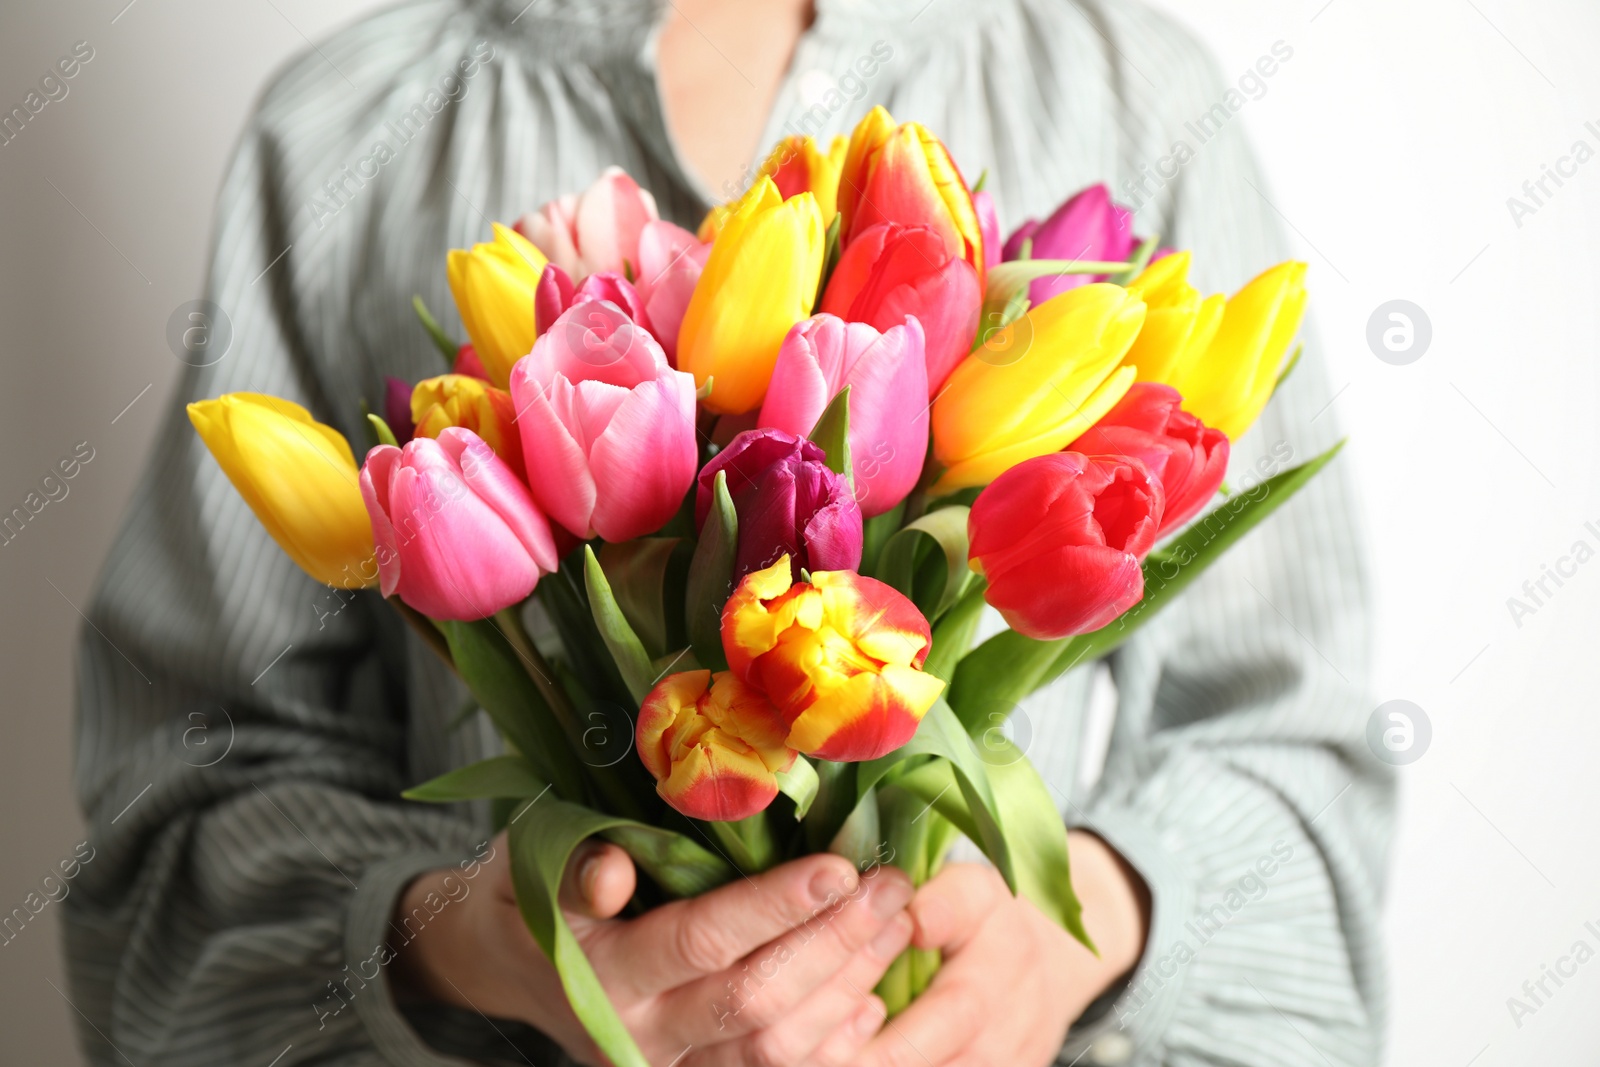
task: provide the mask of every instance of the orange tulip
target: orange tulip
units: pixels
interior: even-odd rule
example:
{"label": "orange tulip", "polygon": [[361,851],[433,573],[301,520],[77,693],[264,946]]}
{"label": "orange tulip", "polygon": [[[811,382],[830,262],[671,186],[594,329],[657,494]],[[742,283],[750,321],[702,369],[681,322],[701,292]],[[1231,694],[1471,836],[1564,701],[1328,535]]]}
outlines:
{"label": "orange tulip", "polygon": [[658,794],[678,811],[695,819],[735,822],[764,810],[778,792],[777,774],[791,767],[796,753],[784,744],[786,726],[765,696],[729,673],[698,670],[672,674],[655,686],[642,703],[636,726],[636,741],[641,760],[657,781]]}
{"label": "orange tulip", "polygon": [[411,416],[416,437],[437,438],[442,431],[452,425],[474,431],[525,482],[526,475],[520,438],[514,423],[516,413],[510,394],[481,379],[462,374],[448,374],[418,382],[411,395]]}
{"label": "orange tulip", "polygon": [[882,106],[874,108],[853,130],[839,180],[837,208],[841,218],[840,242],[844,246],[869,227],[884,222],[934,226],[944,238],[952,256],[970,262],[982,283],[986,274],[981,227],[970,191],[944,144],[920,123],[897,124]]}
{"label": "orange tulip", "polygon": [[815,572],[808,582],[791,582],[790,559],[786,554],[770,567],[747,574],[728,601],[722,614],[722,641],[732,672],[768,697],[788,727],[786,744],[803,753],[838,762],[875,759],[905,744],[942,691],[945,682],[920,670],[932,643],[929,625],[914,604],[890,586],[852,571]]}

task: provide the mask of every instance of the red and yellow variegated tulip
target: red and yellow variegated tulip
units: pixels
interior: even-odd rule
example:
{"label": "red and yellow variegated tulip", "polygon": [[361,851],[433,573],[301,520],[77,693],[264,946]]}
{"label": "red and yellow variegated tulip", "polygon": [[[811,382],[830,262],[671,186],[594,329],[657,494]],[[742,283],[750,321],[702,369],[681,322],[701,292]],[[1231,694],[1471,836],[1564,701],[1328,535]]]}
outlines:
{"label": "red and yellow variegated tulip", "polygon": [[944,688],[943,681],[920,670],[932,643],[929,625],[913,603],[888,585],[850,571],[815,572],[809,582],[791,582],[790,560],[785,555],[770,567],[747,574],[728,601],[722,614],[722,641],[732,672],[767,695],[788,727],[787,744],[798,751],[824,759],[853,762],[877,758],[905,744]]}
{"label": "red and yellow variegated tulip", "polygon": [[524,482],[526,478],[520,437],[514,424],[516,412],[510,394],[481,379],[461,374],[448,374],[420,381],[412,391],[410,401],[410,416],[414,436],[436,439],[445,428],[456,426],[474,431]]}
{"label": "red and yellow variegated tulip", "polygon": [[840,244],[846,246],[859,234],[872,225],[888,222],[934,226],[944,238],[952,256],[965,259],[977,273],[981,289],[986,267],[981,224],[967,185],[943,143],[918,122],[898,125],[882,106],[875,107],[854,129],[839,178],[837,207],[841,218]]}
{"label": "red and yellow variegated tulip", "polygon": [[787,728],[766,696],[730,673],[698,670],[672,674],[662,681],[644,698],[636,726],[636,741],[641,760],[655,778],[659,795],[678,811],[695,819],[736,822],[764,810],[778,792],[777,774],[792,765],[796,753],[783,742]]}
{"label": "red and yellow variegated tulip", "polygon": [[[825,151],[810,135],[792,135],[779,141],[757,170],[757,178],[764,176],[772,179],[784,199],[809,191],[816,198],[824,230],[830,225],[835,215],[840,172],[845,158],[848,142],[843,136],[835,136]],[[702,221],[697,235],[700,241],[712,241],[740,201],[736,199],[713,208]]]}

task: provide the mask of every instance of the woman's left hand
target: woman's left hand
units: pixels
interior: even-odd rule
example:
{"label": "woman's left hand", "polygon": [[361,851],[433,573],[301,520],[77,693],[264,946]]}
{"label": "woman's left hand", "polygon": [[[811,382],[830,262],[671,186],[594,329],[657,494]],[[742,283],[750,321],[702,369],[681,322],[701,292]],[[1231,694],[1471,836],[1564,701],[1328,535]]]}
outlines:
{"label": "woman's left hand", "polygon": [[1013,897],[995,870],[976,864],[952,864],[920,889],[908,909],[915,921],[915,947],[942,949],[944,961],[928,989],[885,1027],[855,1061],[862,1067],[1046,1067],[1056,1059],[1070,1024],[1105,990],[1132,969],[1142,954],[1148,918],[1148,892],[1136,873],[1097,836],[1076,831],[1069,833],[1073,883],[1083,904],[1085,925],[1102,954],[1097,958],[1025,899]]}

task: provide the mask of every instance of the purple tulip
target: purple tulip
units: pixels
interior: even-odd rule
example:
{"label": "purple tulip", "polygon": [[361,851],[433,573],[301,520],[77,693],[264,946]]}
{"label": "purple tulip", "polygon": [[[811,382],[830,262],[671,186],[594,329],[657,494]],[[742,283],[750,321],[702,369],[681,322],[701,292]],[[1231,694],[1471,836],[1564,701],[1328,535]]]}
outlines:
{"label": "purple tulip", "polygon": [[[1067,199],[1043,224],[1033,219],[1027,220],[1009,236],[1003,250],[1004,261],[1019,259],[1024,241],[1032,238],[1031,259],[1109,261],[1127,260],[1140,241],[1134,234],[1132,210],[1114,202],[1105,184],[1095,184]],[[1030,286],[1030,300],[1035,306],[1062,292],[1093,282],[1103,281],[1108,277],[1078,274],[1035,279]]]}
{"label": "purple tulip", "polygon": [[699,476],[696,503],[696,526],[703,526],[711,507],[713,484],[717,471],[726,471],[727,487],[738,517],[738,539],[733,580],[772,564],[785,554],[789,554],[793,580],[799,581],[799,571],[856,570],[861,560],[863,531],[861,511],[845,479],[825,466],[823,450],[812,442],[777,429],[765,428],[742,432],[703,468]]}

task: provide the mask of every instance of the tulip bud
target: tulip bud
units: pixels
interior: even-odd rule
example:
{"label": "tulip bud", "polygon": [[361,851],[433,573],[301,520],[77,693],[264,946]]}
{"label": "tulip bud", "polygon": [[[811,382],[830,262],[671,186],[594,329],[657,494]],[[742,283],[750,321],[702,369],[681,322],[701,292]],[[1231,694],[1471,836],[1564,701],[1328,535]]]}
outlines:
{"label": "tulip bud", "polygon": [[1144,326],[1123,360],[1123,365],[1136,367],[1138,381],[1169,383],[1186,372],[1208,348],[1221,322],[1225,300],[1220,294],[1203,299],[1187,279],[1191,256],[1185,251],[1155,260],[1128,286],[1128,290],[1146,303],[1148,309]]}
{"label": "tulip bud", "polygon": [[694,478],[698,456],[695,429],[695,387],[689,374],[672,370],[656,341],[612,302],[591,300],[573,305],[538,340],[530,357],[516,366],[511,385],[525,456],[539,458],[529,480],[534,497],[551,517],[578,536],[620,542],[654,532],[674,516]]}
{"label": "tulip bud", "polygon": [[559,561],[548,522],[510,468],[474,432],[449,426],[435,440],[419,436],[402,449],[382,444],[370,451],[360,476],[360,488],[376,539],[382,594],[399,596],[411,607],[432,618],[465,621],[485,618],[528,597],[541,575],[555,570]]}
{"label": "tulip bud", "polygon": [[[484,368],[482,363],[471,344],[462,344],[458,349],[452,365],[451,373],[464,375],[488,381],[488,375]],[[406,402],[409,406],[409,394]]]}
{"label": "tulip bud", "polygon": [[[1067,199],[1043,224],[1031,219],[1026,221],[1007,239],[1002,257],[1008,261],[1019,258],[1024,242],[1032,240],[1030,259],[1090,260],[1110,262],[1127,260],[1140,242],[1133,232],[1132,210],[1114,202],[1105,184],[1095,184]],[[1030,301],[1036,305],[1070,289],[1105,280],[1106,276],[1067,274],[1035,279],[1030,285]]]}
{"label": "tulip bud", "polygon": [[1228,299],[1218,331],[1203,354],[1175,372],[1167,382],[1183,394],[1184,408],[1237,441],[1252,425],[1272,395],[1289,345],[1299,328],[1306,305],[1305,263],[1288,261],[1263,272]]}
{"label": "tulip bud", "polygon": [[1002,250],[998,216],[992,195],[987,190],[972,193],[974,209],[978,219],[983,243],[985,268],[992,268],[1001,262]]}
{"label": "tulip bud", "polygon": [[853,130],[839,180],[838,210],[842,220],[840,240],[846,247],[868,228],[883,222],[933,226],[944,241],[950,256],[966,260],[983,281],[985,265],[981,227],[968,187],[943,143],[918,122],[896,125],[886,109],[875,107]]}
{"label": "tulip bud", "polygon": [[699,474],[696,503],[696,527],[703,527],[710,509],[716,472],[727,471],[727,487],[738,518],[738,542],[733,575],[734,581],[780,557],[792,560],[797,578],[799,570],[854,570],[860,563],[863,537],[862,512],[844,478],[827,467],[823,450],[810,441],[774,428],[742,432],[707,464]]}
{"label": "tulip bud", "polygon": [[720,414],[742,414],[756,410],[764,397],[780,347],[791,326],[810,314],[818,284],[824,250],[824,234],[815,198],[806,192],[784,202],[772,180],[764,177],[746,195],[718,235],[684,315],[678,338],[677,366],[693,374],[699,387],[714,378],[713,389],[704,406]]}
{"label": "tulip bud", "polygon": [[1162,488],[1140,461],[1120,456],[1089,457],[1071,451],[1032,458],[1001,475],[976,498],[968,518],[969,565],[987,580],[985,598],[1019,634],[1039,640],[1054,640],[1104,627],[1140,600],[1144,591],[1140,561],[1155,542],[1163,510]]}
{"label": "tulip bud", "polygon": [[611,166],[582,194],[564,196],[542,206],[539,211],[523,216],[516,228],[576,282],[603,270],[623,275],[629,265],[638,267],[640,233],[647,224],[659,218],[655,198],[618,167]]}
{"label": "tulip bud", "polygon": [[914,487],[923,467],[928,441],[926,416],[908,419],[907,412],[920,411],[927,393],[922,331],[915,317],[882,333],[865,323],[846,323],[826,313],[803,321],[791,330],[782,347],[758,425],[783,430],[798,437],[809,434],[835,395],[849,385],[849,433],[855,496],[865,517],[881,514],[897,505]]}
{"label": "tulip bud", "polygon": [[187,405],[191,422],[225,474],[278,545],[316,581],[342,588],[360,588],[373,584],[373,530],[361,505],[357,468],[348,443],[335,429],[314,421],[305,408],[286,400],[261,394],[239,392]]}
{"label": "tulip bud", "polygon": [[878,758],[908,741],[945,686],[941,680],[920,670],[932,643],[929,625],[914,604],[892,587],[850,571],[813,571],[808,582],[794,582],[788,557],[744,577],[724,607],[721,639],[733,674],[767,695],[788,728],[786,743],[791,748],[822,759],[853,762]]}
{"label": "tulip bud", "polygon": [[1118,286],[1100,283],[1071,290],[1035,307],[993,336],[958,366],[932,406],[935,457],[946,469],[932,490],[938,494],[987,483],[1025,459],[1057,452],[1083,433],[1119,400],[1134,380],[1134,370],[1117,366],[1141,327],[1145,312],[1143,302]]}
{"label": "tulip bud", "polygon": [[1230,446],[1226,435],[1180,409],[1182,398],[1172,387],[1148,382],[1136,382],[1110,412],[1069,446],[1069,451],[1090,456],[1127,456],[1141,461],[1161,486],[1164,503],[1158,537],[1177,529],[1200,511],[1215,494],[1226,474]]}
{"label": "tulip bud", "polygon": [[668,222],[657,221],[646,225],[641,235],[639,246],[639,273],[635,280],[635,286],[644,304],[651,330],[671,363],[676,366],[678,337],[684,315],[711,250],[711,245],[697,240],[693,234]]}
{"label": "tulip bud", "polygon": [[420,381],[411,393],[408,423],[414,425],[413,436],[436,438],[448,427],[455,426],[471,430],[510,466],[519,479],[526,479],[521,443],[515,424],[515,410],[510,394],[479,379],[464,375],[450,374]]}
{"label": "tulip bud", "polygon": [[673,808],[690,817],[710,821],[738,821],[764,810],[778,794],[777,774],[792,766],[796,753],[783,742],[788,728],[766,697],[728,672],[698,670],[672,674],[660,682],[643,700],[636,726],[636,743],[641,760],[657,782],[657,793]]}
{"label": "tulip bud", "polygon": [[[757,170],[756,179],[764,176],[772,179],[782,197],[786,200],[805,192],[812,193],[817,202],[824,231],[835,217],[840,171],[843,165],[848,143],[843,136],[835,136],[825,152],[810,135],[791,135],[779,141]],[[740,200],[736,198],[711,209],[702,222],[698,234],[699,240],[711,242]]]}
{"label": "tulip bud", "polygon": [[936,394],[954,368],[970,352],[979,324],[982,296],[978,275],[966,261],[952,255],[934,227],[889,223],[869,227],[844,249],[823,296],[820,310],[848,321],[865,323],[884,332],[914,316],[924,331],[929,395]]}
{"label": "tulip bud", "polygon": [[410,408],[411,402],[412,386],[404,380],[393,376],[385,376],[384,420],[400,445],[410,440],[416,431]]}
{"label": "tulip bud", "polygon": [[539,250],[515,232],[495,222],[493,242],[477,244],[470,250],[451,249],[448,259],[448,279],[459,312],[474,349],[491,381],[503,389],[508,382],[511,366],[530,351],[536,336],[535,293],[547,259]]}

